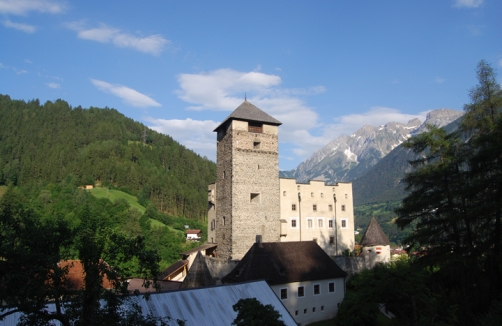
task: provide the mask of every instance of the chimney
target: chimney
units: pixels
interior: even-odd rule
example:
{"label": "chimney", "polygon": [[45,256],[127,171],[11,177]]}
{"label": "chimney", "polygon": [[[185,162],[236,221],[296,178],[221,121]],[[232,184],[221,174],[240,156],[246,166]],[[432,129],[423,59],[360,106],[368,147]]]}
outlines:
{"label": "chimney", "polygon": [[262,243],[262,235],[256,235],[256,243]]}

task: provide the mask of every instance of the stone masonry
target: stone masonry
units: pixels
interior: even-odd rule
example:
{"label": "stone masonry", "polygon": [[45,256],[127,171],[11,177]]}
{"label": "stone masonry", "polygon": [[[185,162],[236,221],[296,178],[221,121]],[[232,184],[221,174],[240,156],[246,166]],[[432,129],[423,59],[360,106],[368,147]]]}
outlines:
{"label": "stone masonry", "polygon": [[[217,254],[219,258],[228,259],[241,259],[256,240],[256,235],[261,235],[264,242],[279,242],[280,228],[280,208],[278,158],[278,127],[280,123],[246,101],[234,113],[240,113],[235,116],[231,116],[214,131],[218,131],[217,160],[215,238],[218,245]],[[265,118],[261,120],[252,114],[257,112]]]}

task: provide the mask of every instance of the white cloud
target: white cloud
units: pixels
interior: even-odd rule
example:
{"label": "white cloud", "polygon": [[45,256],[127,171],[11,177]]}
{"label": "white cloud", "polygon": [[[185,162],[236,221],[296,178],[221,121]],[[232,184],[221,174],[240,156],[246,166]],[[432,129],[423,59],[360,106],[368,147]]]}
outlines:
{"label": "white cloud", "polygon": [[165,46],[171,43],[171,42],[160,35],[152,35],[144,37],[140,37],[122,32],[120,29],[114,28],[101,23],[99,27],[91,28],[84,28],[85,23],[81,21],[79,22],[73,22],[65,24],[67,27],[76,31],[79,38],[89,40],[96,41],[102,43],[111,43],[119,47],[130,48],[134,49],[138,51],[154,55],[158,55],[163,51]]}
{"label": "white cloud", "polygon": [[92,84],[103,92],[112,94],[122,99],[124,103],[132,106],[139,107],[160,107],[161,105],[157,102],[151,98],[135,90],[125,86],[117,84],[111,84],[101,80],[91,79]]}
{"label": "white cloud", "polygon": [[[232,111],[242,103],[246,91],[248,101],[255,105],[283,123],[280,127],[280,140],[282,148],[286,148],[291,152],[283,151],[281,155],[296,156],[296,160],[308,158],[318,149],[324,146],[337,137],[343,134],[349,135],[366,125],[378,126],[392,121],[406,123],[415,117],[425,121],[426,111],[417,115],[405,114],[396,109],[380,107],[375,107],[364,113],[345,115],[334,119],[333,123],[325,123],[319,120],[317,112],[302,101],[301,96],[317,95],[325,91],[324,86],[317,86],[304,89],[286,89],[279,87],[282,81],[280,77],[259,72],[241,72],[230,69],[221,69],[215,71],[196,74],[182,74],[177,77],[181,89],[176,91],[180,99],[192,104],[188,109],[197,110]],[[201,129],[206,128],[204,132],[211,134],[213,128],[221,122],[209,126],[201,125],[206,121],[199,121],[197,125],[194,120],[187,119],[183,121],[173,120],[162,130],[176,138],[174,132],[179,133],[183,143],[201,154],[205,147],[210,148],[213,153],[215,144],[214,136],[200,137]],[[174,123],[184,126],[175,128]],[[213,159],[214,155],[203,154]]]}
{"label": "white cloud", "polygon": [[60,84],[56,83],[46,83],[47,86],[53,89],[57,89],[60,88]]}
{"label": "white cloud", "polygon": [[446,81],[445,79],[440,77],[436,77],[435,80],[436,83],[441,84],[445,82]]}
{"label": "white cloud", "polygon": [[152,124],[149,128],[168,135],[188,148],[192,149],[200,155],[208,158],[214,161],[216,160],[216,136],[213,130],[218,126],[218,122],[210,120],[193,120],[189,118],[184,120],[179,120],[175,119],[171,120],[147,118],[146,120]]}
{"label": "white cloud", "polygon": [[22,31],[26,33],[33,33],[36,31],[36,27],[27,24],[15,23],[9,20],[5,20],[4,22],[3,20],[3,25],[8,28],[13,28]]}
{"label": "white cloud", "polygon": [[16,68],[12,68],[16,73],[16,74],[20,75],[18,74],[26,74],[27,72],[27,71],[23,69],[24,70],[19,70]]}
{"label": "white cloud", "polygon": [[484,0],[454,0],[454,4],[453,5],[454,7],[458,7],[475,8],[480,6],[483,4]]}
{"label": "white cloud", "polygon": [[36,11],[46,13],[50,13],[54,14],[63,12],[65,10],[65,6],[62,2],[58,1],[40,0],[0,0],[0,13],[7,14],[21,15],[25,14],[30,11]]}

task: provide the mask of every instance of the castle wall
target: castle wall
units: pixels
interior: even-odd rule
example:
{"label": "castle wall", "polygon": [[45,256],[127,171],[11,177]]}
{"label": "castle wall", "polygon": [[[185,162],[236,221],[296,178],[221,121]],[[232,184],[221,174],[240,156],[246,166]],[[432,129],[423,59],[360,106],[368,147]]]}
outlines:
{"label": "castle wall", "polygon": [[[353,251],[355,242],[352,191],[352,183],[339,183],[333,186],[328,186],[322,181],[311,181],[307,184],[299,184],[293,179],[280,178],[280,185],[281,216],[282,226],[280,241],[316,241],[327,254],[331,256],[339,255],[347,249]],[[336,202],[332,196],[336,195]]]}

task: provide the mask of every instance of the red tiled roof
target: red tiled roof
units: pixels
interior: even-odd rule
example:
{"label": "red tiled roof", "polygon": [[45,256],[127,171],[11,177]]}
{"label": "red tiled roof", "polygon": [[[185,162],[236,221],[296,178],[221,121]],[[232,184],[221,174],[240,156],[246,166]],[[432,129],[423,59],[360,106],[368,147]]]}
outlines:
{"label": "red tiled roof", "polygon": [[[85,285],[85,280],[84,282],[85,274],[81,260],[66,260],[60,262],[59,265],[60,268],[68,267],[68,273],[67,277],[73,289],[77,290],[84,289]],[[102,287],[108,289],[113,288],[113,284],[109,281],[106,275],[104,274]]]}
{"label": "red tiled roof", "polygon": [[201,233],[201,230],[188,230],[187,229],[186,234],[197,234]]}

